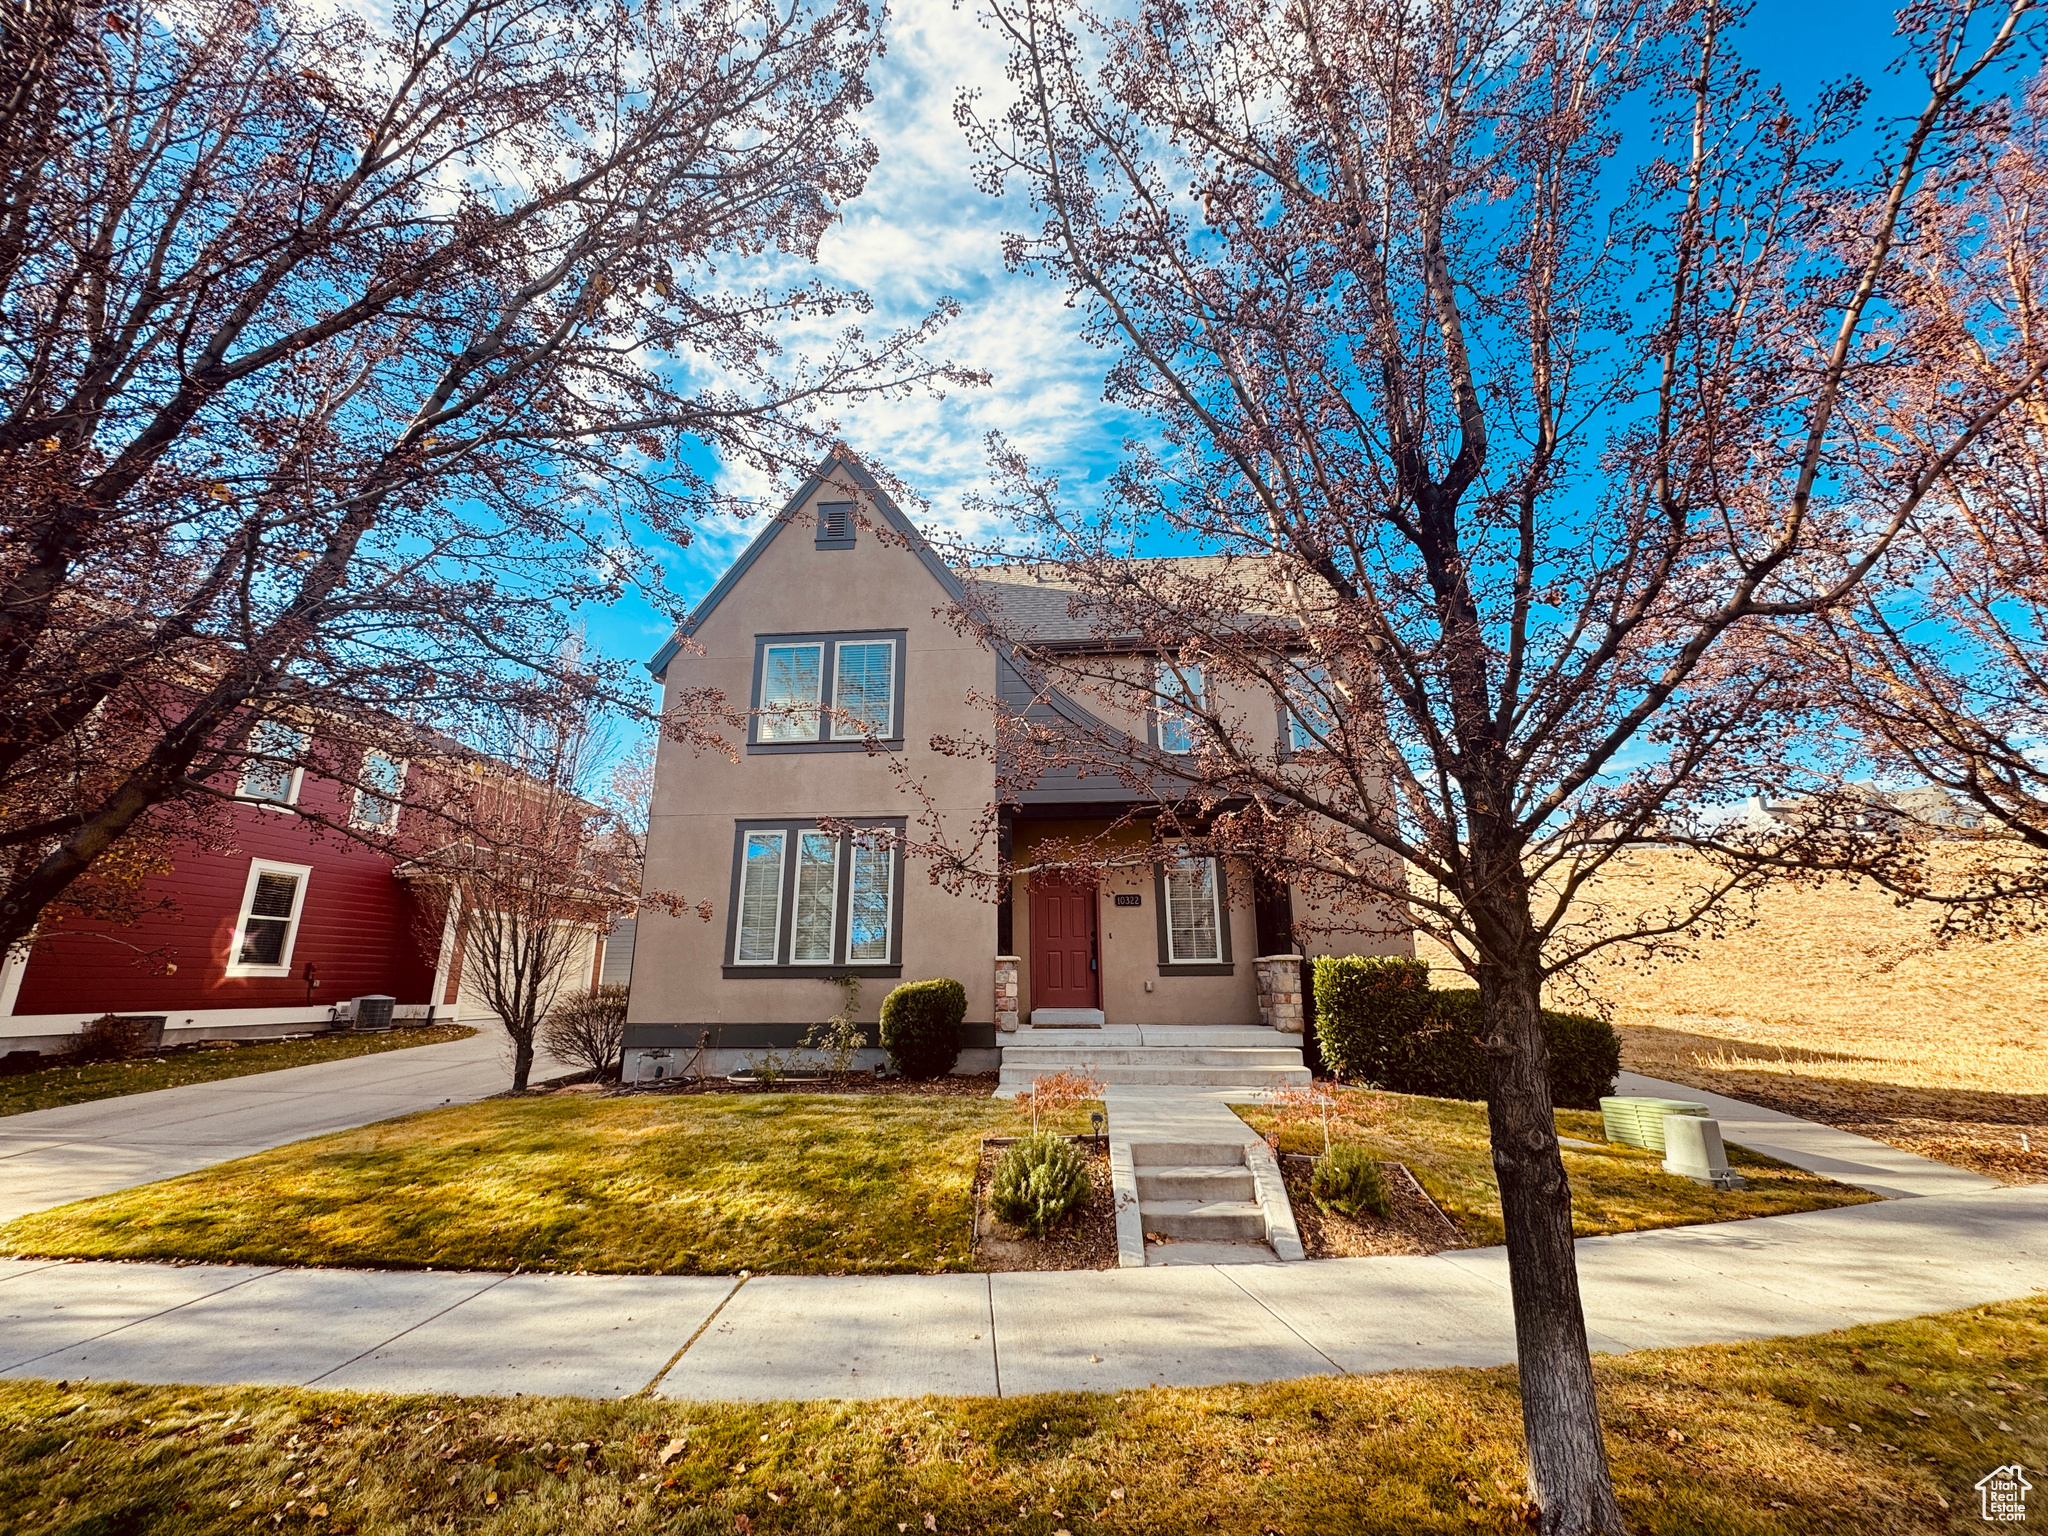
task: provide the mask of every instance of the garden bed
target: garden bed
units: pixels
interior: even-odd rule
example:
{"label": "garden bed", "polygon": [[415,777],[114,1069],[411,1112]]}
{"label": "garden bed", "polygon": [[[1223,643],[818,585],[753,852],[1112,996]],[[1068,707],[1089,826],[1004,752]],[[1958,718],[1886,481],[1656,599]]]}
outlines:
{"label": "garden bed", "polygon": [[[1568,1139],[1561,1154],[1571,1188],[1574,1235],[1580,1237],[1797,1212],[1872,1201],[1880,1197],[1731,1145],[1728,1159],[1747,1182],[1742,1189],[1718,1190],[1663,1171],[1661,1153],[1606,1143],[1598,1112],[1557,1110],[1557,1130]],[[1330,1131],[1335,1141],[1362,1146],[1375,1160],[1403,1162],[1429,1196],[1474,1245],[1485,1246],[1503,1242],[1500,1199],[1493,1172],[1485,1104],[1396,1094],[1323,1084],[1336,1100]],[[1281,1153],[1321,1152],[1322,1129],[1261,1106],[1243,1106],[1235,1112],[1263,1136],[1278,1129]]]}
{"label": "garden bed", "polygon": [[975,1231],[973,1254],[975,1270],[990,1272],[1024,1272],[1111,1269],[1118,1265],[1114,1197],[1106,1137],[1078,1136],[1072,1138],[1086,1153],[1092,1192],[1080,1207],[1067,1215],[1044,1239],[1035,1239],[995,1217],[988,1208],[988,1191],[997,1160],[1016,1137],[995,1137],[984,1140],[974,1187]]}
{"label": "garden bed", "polygon": [[1463,1233],[1430,1199],[1404,1163],[1381,1162],[1391,1206],[1391,1216],[1383,1221],[1372,1217],[1353,1218],[1322,1210],[1309,1190],[1316,1158],[1305,1154],[1288,1153],[1279,1158],[1283,1178],[1307,1259],[1433,1254],[1466,1245]]}
{"label": "garden bed", "polygon": [[899,1076],[881,1077],[872,1072],[855,1072],[842,1077],[802,1078],[782,1077],[775,1081],[736,1080],[730,1075],[691,1081],[665,1080],[642,1084],[612,1085],[608,1097],[680,1097],[725,1094],[751,1095],[781,1093],[909,1096],[927,1098],[991,1098],[998,1082],[999,1073],[950,1074],[933,1079],[912,1079]]}

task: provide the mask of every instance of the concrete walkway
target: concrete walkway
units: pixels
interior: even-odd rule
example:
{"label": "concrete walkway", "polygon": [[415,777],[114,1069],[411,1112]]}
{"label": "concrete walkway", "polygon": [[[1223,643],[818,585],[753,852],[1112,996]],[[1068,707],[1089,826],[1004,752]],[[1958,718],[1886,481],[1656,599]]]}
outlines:
{"label": "concrete walkway", "polygon": [[454,1102],[470,1102],[504,1091],[510,1086],[508,1047],[501,1028],[488,1024],[466,1039],[0,1117],[0,1223],[42,1209],[173,1176],[306,1138]]}
{"label": "concrete walkway", "polygon": [[[751,1400],[1116,1390],[1512,1361],[1514,1342],[1503,1249],[1411,1257],[1033,1274],[763,1278],[503,1275],[0,1261],[0,1376],[205,1384],[245,1383],[480,1394],[541,1393]],[[1580,1241],[1577,1255],[1593,1348],[1609,1352],[1814,1332],[2015,1298],[2048,1287],[2048,1186],[2029,1186]]]}
{"label": "concrete walkway", "polygon": [[1725,1140],[1792,1165],[1893,1198],[1967,1194],[2002,1188],[1996,1181],[1970,1171],[1896,1148],[1886,1143],[1689,1086],[1622,1071],[1618,1078],[1617,1093],[1687,1100],[1707,1104],[1710,1114],[1719,1121]]}

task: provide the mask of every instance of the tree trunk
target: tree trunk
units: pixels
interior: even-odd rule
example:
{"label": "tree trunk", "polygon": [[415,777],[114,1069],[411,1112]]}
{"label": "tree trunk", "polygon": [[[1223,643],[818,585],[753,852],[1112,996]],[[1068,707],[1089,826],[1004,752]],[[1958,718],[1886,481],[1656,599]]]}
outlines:
{"label": "tree trunk", "polygon": [[1493,1162],[1502,1201],[1516,1334],[1524,1429],[1533,1492],[1543,1536],[1619,1536],[1625,1529],[1613,1489],[1600,1423],[1577,1278],[1569,1191],[1556,1134],[1540,1015],[1540,970],[1533,953],[1525,948],[1519,965],[1483,967],[1480,978],[1490,1069],[1489,1120]]}
{"label": "tree trunk", "polygon": [[522,1038],[519,1034],[513,1034],[514,1054],[512,1090],[521,1093],[527,1088],[534,1057],[532,1032],[528,1030]]}

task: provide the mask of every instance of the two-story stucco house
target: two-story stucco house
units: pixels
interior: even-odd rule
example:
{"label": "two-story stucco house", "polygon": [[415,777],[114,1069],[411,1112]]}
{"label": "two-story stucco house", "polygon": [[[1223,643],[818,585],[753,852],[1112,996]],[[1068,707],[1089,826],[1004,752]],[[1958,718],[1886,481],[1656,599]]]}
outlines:
{"label": "two-story stucco house", "polygon": [[[725,751],[666,738],[660,746],[649,828],[644,887],[710,906],[711,919],[642,912],[632,966],[626,1077],[640,1081],[702,1067],[731,1071],[770,1051],[785,1055],[842,1001],[835,977],[862,978],[860,1019],[872,1022],[887,991],[900,981],[948,975],[964,984],[969,1002],[958,1071],[1003,1069],[1010,1081],[1077,1060],[1113,1081],[1203,1081],[1207,1069],[1233,1081],[1303,1081],[1300,970],[1291,897],[1224,858],[1136,862],[1082,878],[1032,859],[1034,845],[1114,820],[1129,794],[1114,778],[1050,774],[1034,785],[1002,781],[986,755],[945,752],[933,740],[987,738],[992,700],[1032,703],[994,650],[950,621],[963,586],[851,452],[828,457],[651,661],[668,709],[701,718],[712,698],[745,723]],[[1021,867],[1004,900],[949,892],[899,840],[913,822],[936,817],[964,844],[985,824]],[[1067,602],[1027,573],[987,575],[1018,584],[1011,599],[1064,615]]]}

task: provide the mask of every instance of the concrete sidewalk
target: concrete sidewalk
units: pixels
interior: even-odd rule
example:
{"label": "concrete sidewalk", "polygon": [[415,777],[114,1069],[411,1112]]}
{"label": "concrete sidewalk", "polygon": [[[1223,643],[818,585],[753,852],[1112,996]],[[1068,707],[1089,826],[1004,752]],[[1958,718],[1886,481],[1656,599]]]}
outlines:
{"label": "concrete sidewalk", "polygon": [[[1483,1248],[1422,1257],[1028,1274],[763,1278],[503,1275],[0,1261],[0,1376],[210,1384],[249,1383],[486,1394],[531,1393],[755,1400],[1126,1389],[1507,1362],[1515,1356],[1504,1250]],[[1578,1256],[1588,1327],[1596,1350],[1619,1351],[1815,1332],[2010,1299],[2048,1288],[2048,1186],[2026,1186],[1580,1241]]]}
{"label": "concrete sidewalk", "polygon": [[1622,1071],[1617,1079],[1617,1093],[1686,1100],[1706,1104],[1711,1115],[1719,1121],[1725,1140],[1809,1171],[1892,1198],[1978,1193],[2003,1187],[1987,1177],[1855,1134],[1689,1086]]}
{"label": "concrete sidewalk", "polygon": [[510,1088],[509,1048],[501,1029],[488,1023],[466,1039],[0,1117],[0,1220],[172,1176],[332,1131],[347,1129],[448,1103],[475,1101]]}

